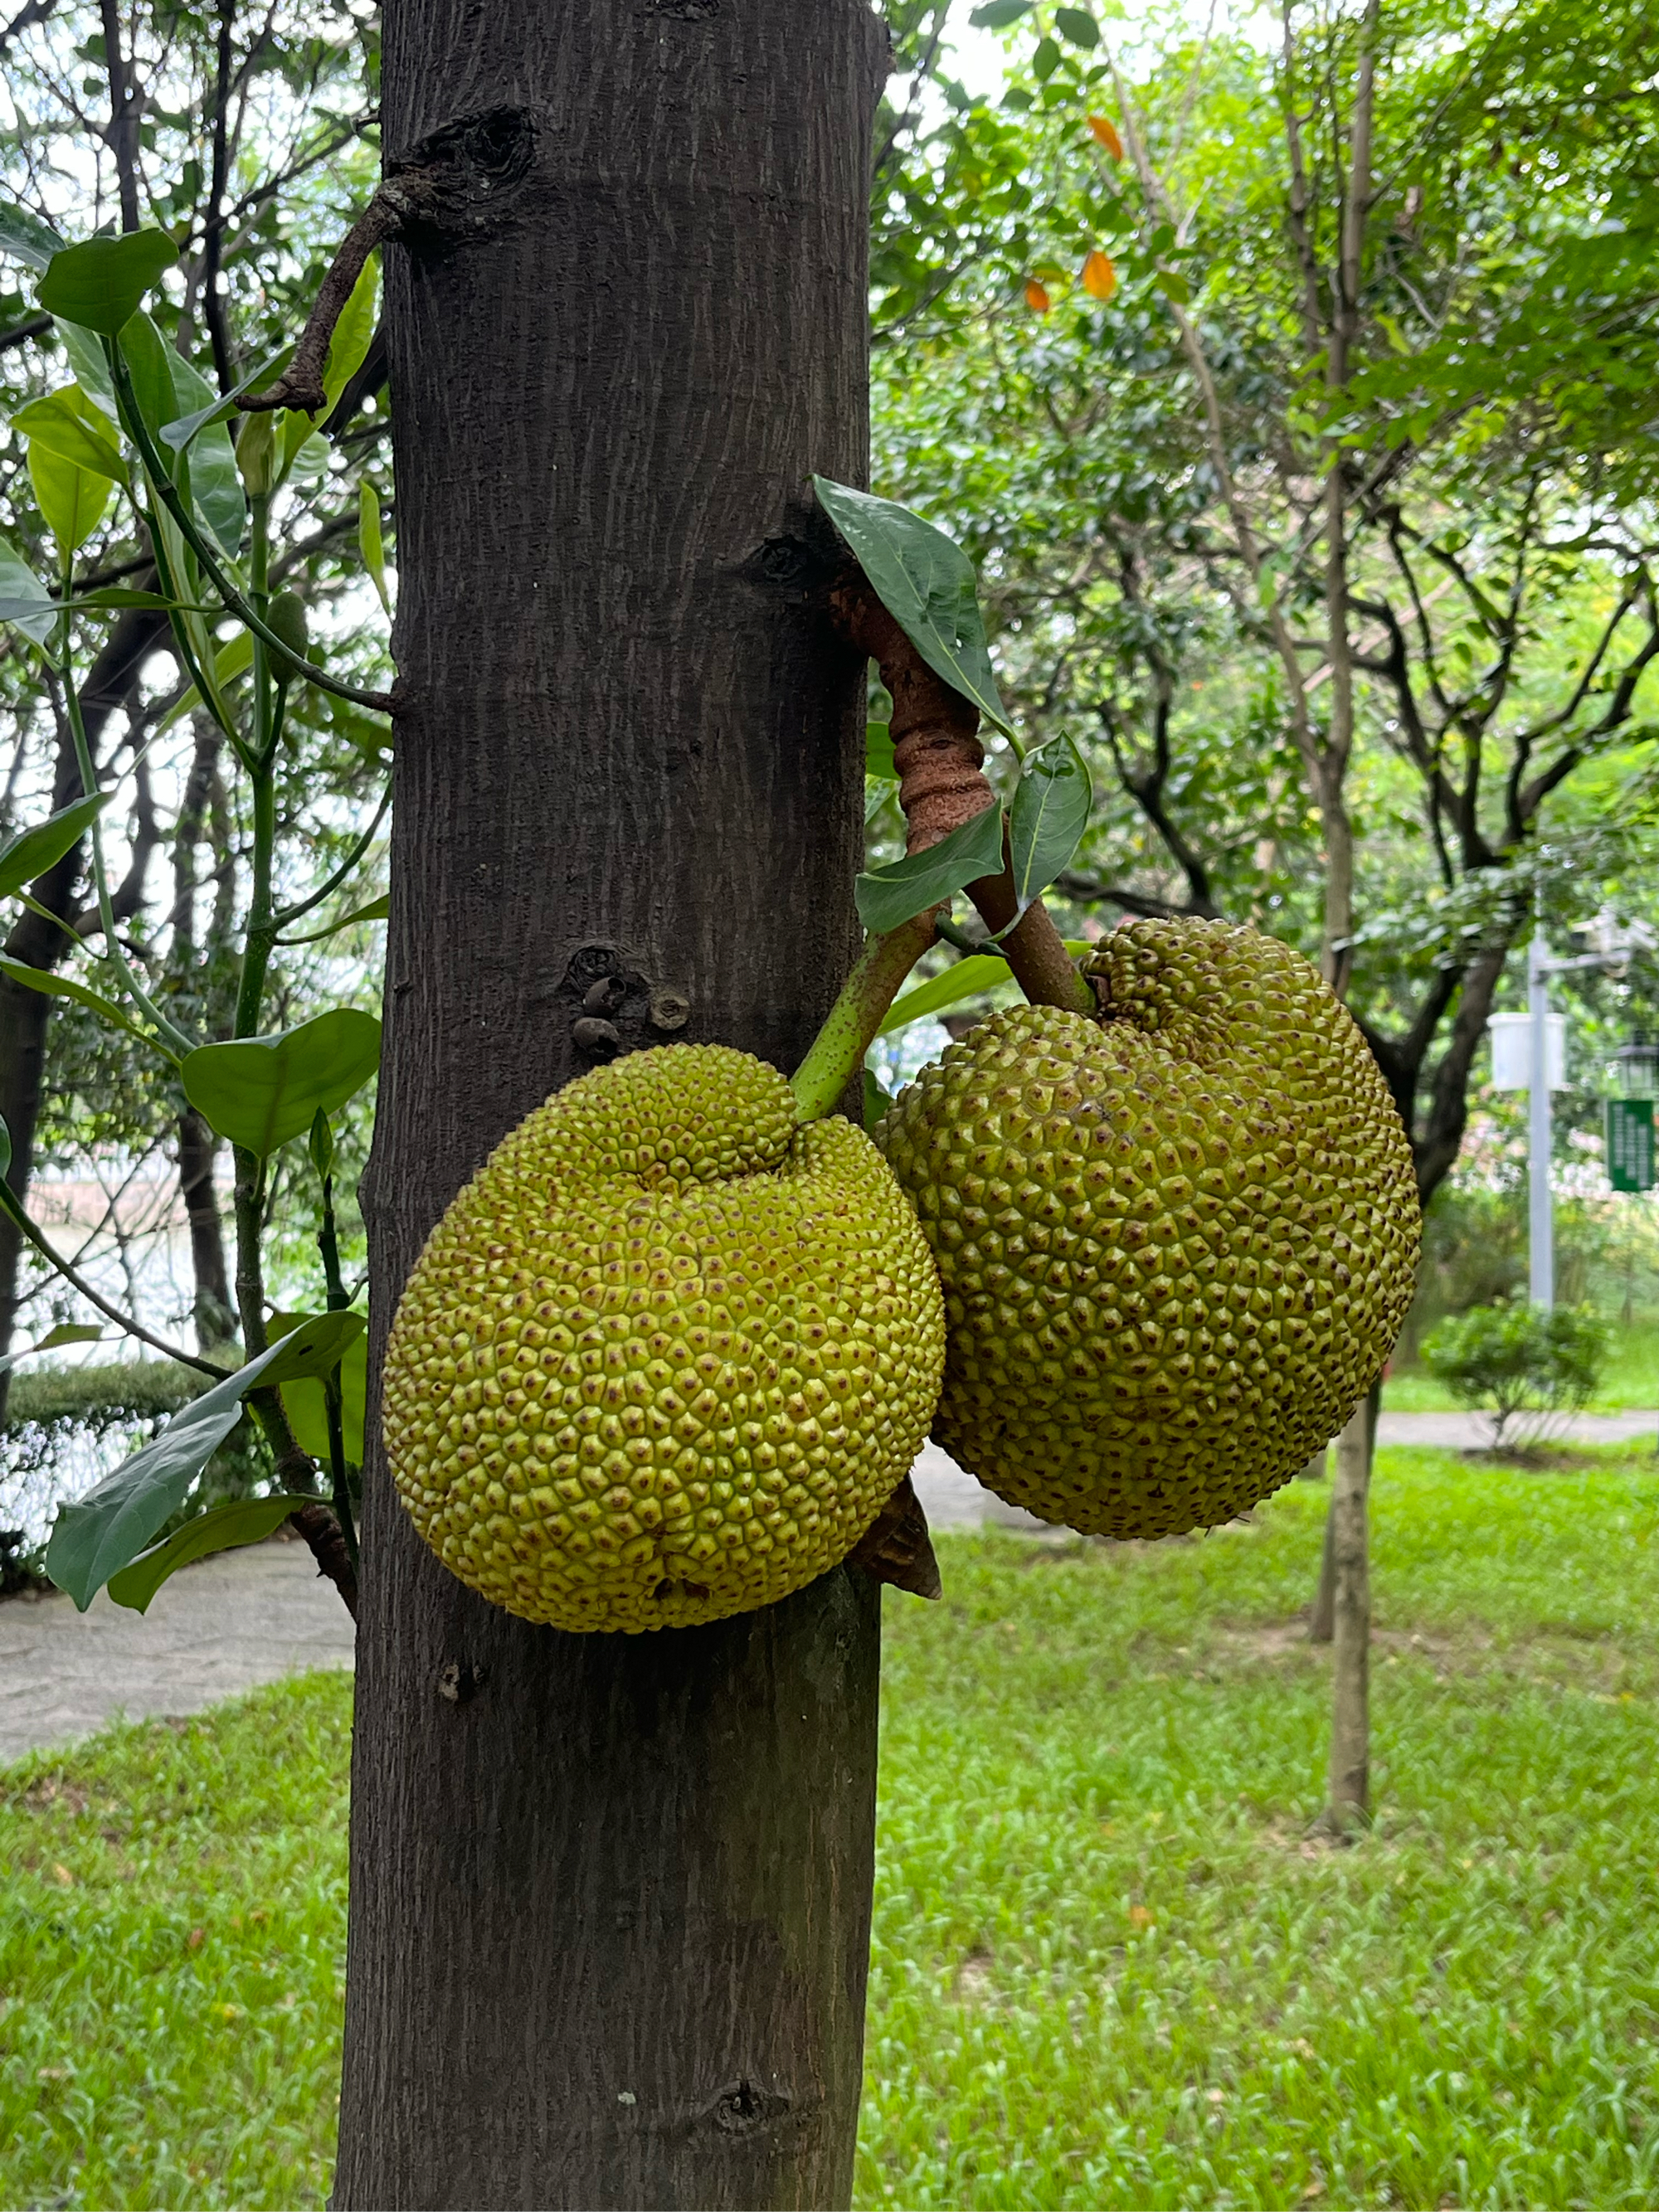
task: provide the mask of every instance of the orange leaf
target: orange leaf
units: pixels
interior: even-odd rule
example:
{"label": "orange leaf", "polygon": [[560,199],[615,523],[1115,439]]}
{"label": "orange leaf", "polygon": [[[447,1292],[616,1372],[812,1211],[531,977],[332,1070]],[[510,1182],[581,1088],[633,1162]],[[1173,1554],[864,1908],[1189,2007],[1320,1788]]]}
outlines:
{"label": "orange leaf", "polygon": [[1113,263],[1103,252],[1097,249],[1090,252],[1083,264],[1081,279],[1084,288],[1093,298],[1103,301],[1110,299],[1117,288],[1117,276]]}
{"label": "orange leaf", "polygon": [[1024,288],[1024,298],[1029,309],[1038,313],[1048,313],[1052,304],[1049,294],[1042,284],[1035,278],[1027,280]]}
{"label": "orange leaf", "polygon": [[1111,121],[1107,117],[1096,115],[1088,118],[1088,128],[1094,138],[1109,154],[1115,161],[1123,159],[1123,148],[1119,134]]}

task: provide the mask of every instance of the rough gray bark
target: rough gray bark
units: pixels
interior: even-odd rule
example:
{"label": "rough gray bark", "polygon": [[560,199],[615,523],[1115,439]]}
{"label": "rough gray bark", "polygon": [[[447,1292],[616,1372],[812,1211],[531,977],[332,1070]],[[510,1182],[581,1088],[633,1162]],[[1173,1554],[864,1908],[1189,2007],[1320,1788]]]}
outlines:
{"label": "rough gray bark", "polygon": [[[866,469],[866,191],[883,35],[861,0],[656,0],[653,6],[402,0],[387,10],[384,116],[388,167],[416,162],[441,179],[435,215],[385,256],[399,531],[401,684],[384,1068],[366,1208],[379,1332],[430,1226],[496,1140],[535,1103],[591,1064],[571,1033],[596,981],[623,1047],[720,1039],[793,1067],[829,1006],[856,943],[849,888],[860,849],[863,671],[805,599],[824,538],[805,480],[812,468],[857,483]],[[875,1586],[847,1568],[763,1613],[690,1633],[576,1638],[524,1624],[474,1598],[419,1545],[370,1452],[360,1638],[339,2206],[788,2206],[845,2203],[850,2192],[872,1884],[878,1620]]]}
{"label": "rough gray bark", "polygon": [[1330,1526],[1334,1571],[1333,1722],[1324,1825],[1333,1835],[1346,1836],[1369,1825],[1369,1660],[1370,1625],[1367,1504],[1380,1388],[1361,1401],[1338,1439]]}

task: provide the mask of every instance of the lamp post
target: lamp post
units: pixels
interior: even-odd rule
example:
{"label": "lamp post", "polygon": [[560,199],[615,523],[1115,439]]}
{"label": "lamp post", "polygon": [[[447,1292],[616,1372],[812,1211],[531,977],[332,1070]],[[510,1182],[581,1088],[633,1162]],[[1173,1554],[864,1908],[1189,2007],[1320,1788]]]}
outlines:
{"label": "lamp post", "polygon": [[1552,1079],[1560,1074],[1551,1046],[1548,986],[1551,976],[1593,970],[1619,977],[1626,974],[1632,955],[1653,948],[1653,933],[1641,922],[1621,923],[1605,908],[1579,934],[1592,949],[1581,954],[1553,959],[1540,927],[1528,947],[1528,1164],[1529,1297],[1534,1305],[1552,1308],[1554,1296],[1553,1228],[1551,1168],[1553,1147]]}

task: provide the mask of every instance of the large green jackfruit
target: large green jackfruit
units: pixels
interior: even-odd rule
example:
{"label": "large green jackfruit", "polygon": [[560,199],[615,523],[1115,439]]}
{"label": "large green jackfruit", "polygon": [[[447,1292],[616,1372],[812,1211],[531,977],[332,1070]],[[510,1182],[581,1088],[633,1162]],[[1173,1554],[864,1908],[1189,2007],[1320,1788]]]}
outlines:
{"label": "large green jackfruit", "polygon": [[568,1630],[635,1630],[706,1622],[781,1599],[843,1559],[908,1468],[932,1419],[944,1357],[942,1297],[926,1241],[889,1170],[866,1135],[840,1119],[796,1127],[793,1095],[778,1071],[726,1047],[680,1045],[630,1054],[574,1082],[531,1114],[497,1148],[434,1229],[406,1285],[390,1338],[383,1385],[385,1437],[396,1484],[421,1534],[461,1580],[511,1612]]}
{"label": "large green jackfruit", "polygon": [[1381,1371],[1412,1297],[1420,1227],[1410,1149],[1392,1101],[1356,1024],[1310,964],[1276,939],[1216,922],[1143,921],[1113,931],[1085,963],[1103,996],[1103,1018],[1031,1006],[994,1015],[951,1048],[894,1103],[874,1133],[927,1231],[945,1290],[947,1366],[933,1436],[962,1465],[1001,1497],[1049,1521],[1117,1537],[1156,1537],[1223,1522],[1270,1494],[1334,1435]]}

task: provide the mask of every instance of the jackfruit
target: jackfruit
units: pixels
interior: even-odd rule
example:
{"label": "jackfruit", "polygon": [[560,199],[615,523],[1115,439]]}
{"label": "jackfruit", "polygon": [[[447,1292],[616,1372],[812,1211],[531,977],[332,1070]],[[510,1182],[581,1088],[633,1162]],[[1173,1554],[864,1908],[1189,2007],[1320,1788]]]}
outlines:
{"label": "jackfruit", "polygon": [[1148,921],[1118,927],[1085,960],[1103,1001],[1102,1019],[1032,1006],[993,1015],[898,1097],[873,1133],[927,1230],[945,1289],[948,1357],[934,1438],[988,1488],[1044,1519],[1113,1537],[1158,1537],[1223,1522],[1269,1495],[1330,1439],[1381,1371],[1412,1297],[1420,1227],[1410,1149],[1392,1101],[1357,1026],[1311,966],[1276,939],[1217,922]]}
{"label": "jackfruit", "polygon": [[463,1582],[513,1613],[568,1630],[633,1632],[707,1622],[777,1601],[842,1560],[908,1469],[933,1414],[944,1358],[943,1297],[925,1238],[890,1173],[865,1133],[837,1118],[797,1127],[793,1094],[776,1069],[724,1046],[674,1046],[632,1054],[578,1079],[538,1108],[502,1141],[437,1224],[407,1283],[390,1336],[384,1379],[384,1434],[396,1486],[422,1536]]}

